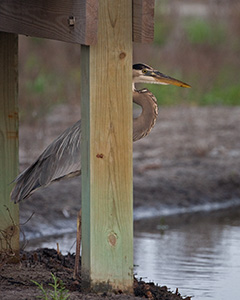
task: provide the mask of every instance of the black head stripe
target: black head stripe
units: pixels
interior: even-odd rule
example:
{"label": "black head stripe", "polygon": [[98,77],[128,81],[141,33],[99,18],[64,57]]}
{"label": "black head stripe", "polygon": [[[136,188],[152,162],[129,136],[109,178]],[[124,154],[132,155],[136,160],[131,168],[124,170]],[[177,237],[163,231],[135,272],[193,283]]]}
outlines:
{"label": "black head stripe", "polygon": [[152,68],[151,67],[147,65],[142,63],[137,63],[139,64],[134,64],[133,67],[134,70],[140,70],[147,69],[152,70]]}

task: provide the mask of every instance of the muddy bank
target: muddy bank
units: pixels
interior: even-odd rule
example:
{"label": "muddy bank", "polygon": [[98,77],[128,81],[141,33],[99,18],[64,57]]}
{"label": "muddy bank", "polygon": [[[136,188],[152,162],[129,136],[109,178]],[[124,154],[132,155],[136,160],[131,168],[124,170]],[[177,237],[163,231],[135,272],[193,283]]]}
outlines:
{"label": "muddy bank", "polygon": [[173,294],[165,286],[163,287],[157,286],[152,283],[146,283],[143,281],[134,280],[134,290],[132,295],[128,295],[119,290],[114,293],[87,294],[82,292],[81,283],[81,277],[73,278],[74,256],[69,254],[64,256],[51,249],[41,249],[31,252],[21,252],[21,261],[18,265],[6,264],[0,267],[0,290],[1,300],[32,300],[44,295],[42,293],[33,281],[37,282],[43,285],[45,291],[51,290],[48,283],[53,283],[51,273],[55,275],[58,279],[62,281],[64,288],[69,296],[68,300],[83,299],[87,299],[132,300],[144,298],[167,300],[179,300],[186,299],[190,300],[190,298],[182,298],[177,289]]}

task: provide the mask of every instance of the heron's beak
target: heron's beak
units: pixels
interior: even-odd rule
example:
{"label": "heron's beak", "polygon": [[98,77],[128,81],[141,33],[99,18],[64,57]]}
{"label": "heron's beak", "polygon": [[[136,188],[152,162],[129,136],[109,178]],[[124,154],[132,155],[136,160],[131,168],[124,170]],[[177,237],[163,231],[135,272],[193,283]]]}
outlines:
{"label": "heron's beak", "polygon": [[156,84],[157,83],[165,85],[173,85],[181,87],[190,88],[191,86],[186,83],[185,83],[181,81],[171,77],[163,74],[158,71],[154,70],[153,71],[149,71],[150,74],[147,76],[151,76],[154,80]]}

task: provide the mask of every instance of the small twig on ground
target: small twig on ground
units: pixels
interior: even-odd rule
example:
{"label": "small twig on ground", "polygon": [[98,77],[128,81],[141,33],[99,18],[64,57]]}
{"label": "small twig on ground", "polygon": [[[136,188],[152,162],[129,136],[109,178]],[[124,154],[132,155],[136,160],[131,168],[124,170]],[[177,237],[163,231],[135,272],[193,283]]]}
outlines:
{"label": "small twig on ground", "polygon": [[78,213],[77,220],[77,232],[76,245],[75,262],[74,271],[74,275],[73,273],[74,278],[78,278],[77,277],[79,270],[79,263],[80,255],[81,239],[81,208]]}
{"label": "small twig on ground", "polygon": [[26,247],[28,243],[28,240],[27,242],[26,238],[23,228],[22,230],[22,226],[23,226],[29,222],[32,218],[35,213],[36,212],[32,212],[32,214],[30,216],[25,222],[21,223],[20,224],[19,229],[20,227],[20,233],[22,234],[23,238],[21,249],[24,250]]}
{"label": "small twig on ground", "polygon": [[59,246],[59,243],[57,241],[57,254],[60,255],[61,254]]}

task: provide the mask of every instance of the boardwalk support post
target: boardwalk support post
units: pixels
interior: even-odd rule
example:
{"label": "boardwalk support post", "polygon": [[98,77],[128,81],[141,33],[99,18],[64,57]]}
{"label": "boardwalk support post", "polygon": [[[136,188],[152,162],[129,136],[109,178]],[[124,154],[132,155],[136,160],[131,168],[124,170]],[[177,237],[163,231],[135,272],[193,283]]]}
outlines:
{"label": "boardwalk support post", "polygon": [[81,60],[82,64],[82,127],[83,131],[82,142],[82,238],[83,245],[82,254],[82,277],[86,286],[95,291],[117,290],[132,291],[133,283],[133,222],[132,199],[132,4],[130,0],[112,1],[99,0],[98,43],[89,47],[82,46]]}
{"label": "boardwalk support post", "polygon": [[14,34],[0,32],[0,252],[1,260],[8,261],[13,258],[18,258],[19,246],[19,216],[18,218],[19,211],[18,206],[10,202],[10,192],[12,187],[11,183],[18,173],[18,111],[17,98],[18,76],[18,37]]}

